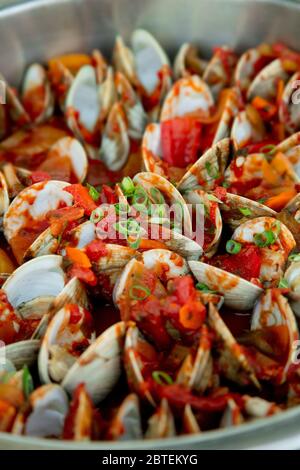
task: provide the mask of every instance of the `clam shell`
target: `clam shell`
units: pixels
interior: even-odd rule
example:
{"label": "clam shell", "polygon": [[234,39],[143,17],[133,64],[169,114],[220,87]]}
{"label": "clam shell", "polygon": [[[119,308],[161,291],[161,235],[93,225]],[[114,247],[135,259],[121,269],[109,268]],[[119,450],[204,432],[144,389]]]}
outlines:
{"label": "clam shell", "polygon": [[263,56],[261,52],[260,52],[258,48],[249,49],[241,55],[238,61],[235,69],[234,78],[235,83],[239,88],[244,95],[247,91],[253,79],[257,73],[257,69],[256,65]]}
{"label": "clam shell", "polygon": [[107,118],[113,105],[117,100],[117,93],[115,85],[114,76],[114,72],[112,67],[108,67],[106,77],[99,88],[99,97],[101,106],[100,117],[100,121],[103,122]]}
{"label": "clam shell", "polygon": [[[226,197],[226,201],[221,205],[221,210],[222,216],[224,223],[228,224],[232,229],[236,229],[240,225],[246,222],[250,219],[261,217],[272,217],[276,216],[276,212],[268,207],[255,201],[249,199],[232,193],[227,193]],[[249,215],[243,215],[240,209],[247,209],[250,211]]]}
{"label": "clam shell", "polygon": [[59,385],[49,384],[40,387],[33,392],[30,396],[29,401],[32,407],[32,411],[26,421],[24,434],[28,436],[45,437],[60,437],[62,433],[65,418],[68,411],[68,402],[67,395]]}
{"label": "clam shell", "polygon": [[196,418],[193,412],[192,407],[188,404],[186,405],[185,406],[182,420],[183,422],[183,432],[187,434],[196,434],[201,432],[201,430]]}
{"label": "clam shell", "polygon": [[163,281],[167,281],[171,279],[183,276],[189,273],[189,269],[186,261],[179,255],[171,251],[163,249],[152,249],[144,252],[141,256],[140,261],[144,264],[146,268],[156,273],[157,276]]}
{"label": "clam shell", "polygon": [[247,414],[251,417],[256,418],[261,418],[266,417],[281,411],[279,407],[275,405],[275,403],[270,402],[259,397],[244,396],[245,410]]}
{"label": "clam shell", "polygon": [[22,369],[24,365],[31,366],[35,363],[38,356],[38,352],[40,347],[40,340],[26,340],[15,343],[6,346],[5,355],[6,353],[6,359],[10,360],[18,370]]}
{"label": "clam shell", "polygon": [[250,102],[255,96],[259,96],[267,100],[271,100],[276,97],[277,89],[277,84],[279,79],[283,80],[285,83],[288,79],[288,75],[283,67],[280,59],[276,59],[269,64],[260,71],[256,76],[250,85],[247,94],[247,98]]}
{"label": "clam shell", "polygon": [[186,173],[177,185],[177,189],[182,192],[197,189],[199,186],[206,191],[214,189],[217,179],[223,175],[230,155],[232,151],[232,141],[227,138],[220,141],[214,145],[203,154],[192,166]]}
{"label": "clam shell", "polygon": [[47,158],[51,158],[52,156],[59,157],[63,159],[68,159],[71,165],[72,171],[76,178],[80,183],[84,181],[86,177],[88,165],[87,155],[81,143],[76,139],[72,137],[63,137],[56,142],[50,149],[48,153]]}
{"label": "clam shell", "polygon": [[288,294],[290,301],[291,306],[295,314],[300,317],[300,261],[296,262],[293,262],[286,271],[284,277],[287,282],[288,282],[288,286],[290,290]]}
{"label": "clam shell", "polygon": [[6,212],[9,206],[9,196],[8,189],[6,181],[2,172],[0,172],[0,216],[3,216]]}
{"label": "clam shell", "polygon": [[[22,91],[22,99],[25,107],[26,102],[31,107],[33,103],[28,102],[28,94],[31,102],[35,97],[35,89],[39,94],[41,89],[43,91],[43,102],[40,110],[38,115],[32,115],[31,118],[35,123],[40,123],[50,118],[53,113],[54,109],[54,99],[50,85],[48,79],[46,70],[39,63],[35,63],[30,65],[27,69],[23,80]],[[30,114],[30,111],[27,112]]]}
{"label": "clam shell", "polygon": [[240,310],[245,311],[251,309],[262,292],[262,289],[248,281],[228,272],[202,262],[196,261],[188,261],[191,270],[198,281],[207,285],[209,289],[221,293],[224,297],[224,304],[227,306],[236,310]]}
{"label": "clam shell", "polygon": [[67,373],[62,383],[63,388],[71,395],[79,383],[85,383],[86,388],[92,400],[96,404],[102,401],[111,391],[119,379],[121,372],[121,361],[122,345],[125,334],[125,322],[120,322],[115,324],[103,332],[88,348],[79,358]]}
{"label": "clam shell", "polygon": [[280,121],[284,124],[285,128],[290,134],[294,132],[300,128],[300,115],[298,103],[294,99],[293,94],[295,94],[295,98],[299,93],[296,88],[299,88],[300,73],[296,72],[290,79],[286,85],[282,95],[281,101],[279,105],[279,117]]}
{"label": "clam shell", "polygon": [[197,49],[192,44],[188,43],[184,43],[180,48],[175,58],[173,67],[175,79],[179,79],[186,76],[192,73],[188,69],[192,69],[194,73],[196,73],[201,77],[207,65],[207,62],[199,57]]}
{"label": "clam shell", "polygon": [[127,396],[122,403],[118,410],[116,415],[113,419],[109,426],[109,437],[113,440],[122,441],[134,439],[141,439],[143,434],[142,429],[140,410],[139,405],[139,401],[137,395],[132,393]]}
{"label": "clam shell", "polygon": [[113,60],[116,70],[124,74],[127,78],[133,85],[137,84],[134,56],[130,48],[126,47],[126,46],[121,36],[117,36],[115,42],[113,53]]}
{"label": "clam shell", "polygon": [[164,121],[192,114],[196,115],[199,114],[209,115],[211,109],[214,104],[214,100],[212,96],[209,88],[203,80],[198,75],[192,75],[192,76],[178,80],[173,86],[166,97],[162,107],[160,120]]}
{"label": "clam shell", "polygon": [[101,147],[99,151],[101,160],[103,161],[108,169],[112,171],[118,171],[124,166],[128,158],[130,149],[130,144],[126,124],[124,117],[124,112],[121,104],[117,101],[112,107],[109,114],[102,137]]}
{"label": "clam shell", "polygon": [[254,126],[250,119],[245,110],[238,112],[235,118],[231,130],[231,137],[239,148],[245,146],[251,142],[258,142],[264,139],[265,133],[265,129],[261,120],[261,126]]}
{"label": "clam shell", "polygon": [[226,428],[231,426],[235,426],[241,424],[244,420],[242,415],[240,409],[233,399],[229,399],[227,405],[227,406],[221,419],[220,426],[220,428]]}
{"label": "clam shell", "polygon": [[240,94],[237,88],[232,88],[226,101],[223,113],[222,113],[213,141],[213,145],[225,138],[230,137],[230,131],[235,117],[238,113],[239,108]]}
{"label": "clam shell", "polygon": [[170,437],[174,437],[176,434],[175,424],[173,415],[167,400],[163,398],[160,404],[155,412],[148,421],[148,427],[144,437],[147,439],[157,439]]}
{"label": "clam shell", "polygon": [[222,89],[229,85],[232,80],[232,76],[236,62],[236,56],[230,48],[226,46],[221,46],[222,51],[228,54],[227,57],[227,67],[225,68],[221,57],[218,51],[212,57],[203,73],[203,79],[209,86],[212,92],[214,97],[217,98],[219,94]]}
{"label": "clam shell", "polygon": [[51,232],[51,228],[49,226],[45,231],[41,233],[25,252],[23,259],[25,262],[31,260],[29,259],[35,258],[41,256],[55,254],[59,246],[59,243],[57,238],[53,236]]}
{"label": "clam shell", "polygon": [[30,118],[28,114],[25,110],[20,100],[12,88],[8,84],[2,74],[0,74],[0,78],[1,82],[5,84],[6,96],[6,103],[10,119],[16,124],[20,126],[25,125],[30,123]]}

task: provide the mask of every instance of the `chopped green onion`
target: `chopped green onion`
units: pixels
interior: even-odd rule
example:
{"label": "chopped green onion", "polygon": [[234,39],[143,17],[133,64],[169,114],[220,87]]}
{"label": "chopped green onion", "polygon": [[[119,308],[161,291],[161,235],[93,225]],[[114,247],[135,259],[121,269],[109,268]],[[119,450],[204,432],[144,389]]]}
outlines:
{"label": "chopped green onion", "polygon": [[23,368],[23,372],[22,381],[24,397],[25,396],[27,400],[29,396],[32,392],[33,392],[34,388],[32,377],[29,370],[27,366],[25,365]]}
{"label": "chopped green onion", "polygon": [[208,200],[219,203],[221,203],[223,202],[219,200],[216,196],[212,194],[208,194],[207,197]]}
{"label": "chopped green onion", "polygon": [[272,245],[276,240],[276,236],[274,234],[271,230],[267,230],[262,233],[255,234],[253,238],[254,238],[254,242],[257,246],[262,248],[265,247]]}
{"label": "chopped green onion", "polygon": [[156,370],[158,371],[152,371],[152,377],[154,381],[160,385],[164,385],[166,384],[170,385],[173,384],[173,380],[169,374],[163,371]]}
{"label": "chopped green onion", "polygon": [[123,203],[117,203],[114,205],[117,215],[126,214],[129,212],[129,206],[127,204]]}
{"label": "chopped green onion", "polygon": [[281,230],[281,224],[279,220],[277,220],[272,226],[273,231],[276,236],[276,238],[279,234]]}
{"label": "chopped green onion", "polygon": [[133,240],[133,241],[129,238],[127,238],[127,243],[129,247],[135,250],[137,250],[139,247],[141,242],[141,238],[139,237]]}
{"label": "chopped green onion", "polygon": [[224,181],[222,184],[222,187],[226,188],[226,189],[230,187],[230,183]]}
{"label": "chopped green onion", "polygon": [[267,199],[268,198],[262,198],[257,201],[257,202],[261,204],[264,204]]}
{"label": "chopped green onion", "polygon": [[212,290],[204,283],[197,283],[195,287],[196,287],[196,289],[205,293],[215,293],[217,292]]}
{"label": "chopped green onion", "polygon": [[96,207],[98,208],[94,209],[92,213],[91,212],[90,221],[93,222],[95,224],[102,220],[104,216],[104,213],[101,207]]}
{"label": "chopped green onion", "polygon": [[153,186],[150,190],[150,194],[152,199],[155,204],[164,204],[165,202],[164,196],[162,194],[158,188],[154,187]]}
{"label": "chopped green onion", "polygon": [[233,240],[228,240],[226,244],[226,251],[231,254],[238,254],[240,251],[242,247],[240,243]]}
{"label": "chopped green onion", "polygon": [[100,194],[95,187],[94,187],[88,183],[87,183],[86,187],[87,186],[89,190],[89,194],[94,201],[96,201],[100,198]]}
{"label": "chopped green onion", "polygon": [[282,278],[279,283],[278,286],[280,288],[288,288],[288,284],[287,280]]}
{"label": "chopped green onion", "polygon": [[249,208],[245,207],[241,207],[239,208],[238,208],[241,213],[245,216],[250,216],[252,215],[252,211]]}
{"label": "chopped green onion", "polygon": [[148,196],[146,192],[142,186],[137,186],[135,189],[132,199],[132,204],[136,204],[134,203],[141,204],[147,204],[149,200]]}
{"label": "chopped green onion", "polygon": [[300,261],[300,253],[295,253],[291,254],[288,258],[289,261],[291,261],[295,262]]}
{"label": "chopped green onion", "polygon": [[134,300],[142,301],[149,297],[151,293],[150,289],[145,286],[139,284],[135,284],[131,286],[129,290],[129,297]]}
{"label": "chopped green onion", "polygon": [[133,218],[129,218],[127,222],[127,226],[128,234],[130,235],[134,234],[138,234],[141,232],[141,228],[139,222],[138,222],[134,219]]}
{"label": "chopped green onion", "polygon": [[121,183],[121,188],[125,196],[131,196],[134,194],[135,190],[135,186],[131,178],[129,177],[124,177]]}
{"label": "chopped green onion", "polygon": [[272,154],[274,151],[276,147],[276,145],[270,144],[268,145],[266,145],[260,149],[262,153],[268,154]]}
{"label": "chopped green onion", "polygon": [[212,164],[210,162],[206,162],[205,164],[205,168],[208,174],[212,179],[216,179],[220,176],[218,167],[212,167]]}

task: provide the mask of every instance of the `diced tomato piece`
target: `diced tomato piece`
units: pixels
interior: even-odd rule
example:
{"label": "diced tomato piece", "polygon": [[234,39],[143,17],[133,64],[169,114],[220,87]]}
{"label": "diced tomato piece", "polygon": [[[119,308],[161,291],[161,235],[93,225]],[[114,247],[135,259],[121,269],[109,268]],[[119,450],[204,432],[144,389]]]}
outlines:
{"label": "diced tomato piece", "polygon": [[29,178],[31,184],[37,183],[42,181],[46,181],[51,179],[51,177],[49,174],[49,173],[42,171],[36,171],[32,173]]}
{"label": "diced tomato piece", "polygon": [[97,284],[97,280],[96,276],[93,271],[89,268],[84,268],[75,264],[69,269],[68,274],[70,278],[76,277],[81,281],[91,286],[96,286]]}
{"label": "diced tomato piece", "polygon": [[165,121],[161,123],[162,150],[163,154],[163,160],[173,166],[183,168],[193,163],[197,160],[201,141],[201,135],[202,127],[201,123],[194,118],[190,117],[180,117]]}
{"label": "diced tomato piece", "polygon": [[77,324],[82,319],[82,315],[80,311],[79,306],[75,304],[70,304],[65,307],[69,310],[70,314],[70,318],[69,323],[73,324]]}
{"label": "diced tomato piece", "polygon": [[193,281],[191,276],[184,276],[173,280],[173,284],[176,295],[180,304],[183,305],[187,302],[193,297],[194,291],[195,290]]}
{"label": "diced tomato piece", "polygon": [[114,189],[109,186],[105,184],[103,184],[100,198],[100,202],[103,203],[114,204],[118,202],[118,199],[115,193]]}
{"label": "diced tomato piece", "polygon": [[85,249],[87,255],[90,260],[94,262],[98,261],[101,257],[106,256],[107,256],[108,252],[108,251],[105,244],[102,240],[94,240],[88,244]]}
{"label": "diced tomato piece", "polygon": [[221,201],[224,202],[226,201],[227,193],[227,189],[221,186],[217,186],[214,191],[215,196]]}
{"label": "diced tomato piece", "polygon": [[92,211],[96,209],[97,205],[96,204],[90,195],[88,189],[80,184],[75,184],[67,186],[63,189],[73,195],[74,201],[79,207],[83,208],[86,215],[89,216],[91,215]]}
{"label": "diced tomato piece", "polygon": [[260,273],[261,265],[261,260],[260,251],[259,247],[249,245],[249,246],[242,248],[240,252],[236,254],[229,254],[216,256],[211,260],[208,261],[208,263],[213,265],[224,270],[237,275],[249,281],[253,278],[258,278]]}

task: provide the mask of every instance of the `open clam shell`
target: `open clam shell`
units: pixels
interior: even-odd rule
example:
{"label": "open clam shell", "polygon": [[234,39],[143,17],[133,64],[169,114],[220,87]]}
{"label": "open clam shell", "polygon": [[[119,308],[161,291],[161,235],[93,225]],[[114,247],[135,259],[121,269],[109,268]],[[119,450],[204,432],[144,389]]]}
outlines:
{"label": "open clam shell", "polygon": [[290,79],[286,85],[282,95],[281,101],[279,107],[279,119],[284,125],[287,132],[292,133],[300,128],[300,115],[297,97],[298,93],[297,88],[299,88],[300,73],[296,72]]}
{"label": "open clam shell", "polygon": [[19,98],[14,91],[8,84],[4,77],[0,73],[0,80],[5,84],[6,94],[6,105],[8,110],[8,114],[13,123],[15,123],[19,128],[30,123],[30,117],[24,108]]}
{"label": "open clam shell", "polygon": [[23,340],[25,341],[20,341],[6,346],[5,354],[6,352],[6,358],[12,362],[17,370],[22,369],[24,365],[31,366],[35,363],[37,358],[40,347],[40,340]]}
{"label": "open clam shell", "polygon": [[265,128],[262,121],[258,119],[259,125],[254,125],[251,119],[246,110],[243,110],[238,113],[235,118],[231,130],[231,137],[239,148],[245,146],[251,142],[258,142],[264,139],[265,133]]}
{"label": "open clam shell", "polygon": [[173,67],[175,78],[178,79],[192,74],[202,75],[207,65],[206,61],[200,58],[196,47],[189,43],[184,43],[180,48],[175,58]]}
{"label": "open clam shell", "polygon": [[109,437],[113,440],[122,441],[134,439],[141,439],[143,434],[142,429],[140,409],[139,405],[139,401],[137,395],[131,392],[124,400],[118,410],[115,416],[109,426],[109,431],[108,429]]}
{"label": "open clam shell", "polygon": [[253,48],[249,49],[241,55],[237,63],[234,74],[234,79],[235,83],[239,88],[244,96],[254,78],[261,69],[261,66],[259,71],[257,66],[261,63],[268,62],[272,59],[265,57],[265,61],[263,55],[259,48]]}
{"label": "open clam shell", "polygon": [[259,217],[272,217],[276,216],[276,212],[270,208],[264,205],[257,202],[241,196],[227,192],[226,199],[220,207],[221,207],[222,218],[224,222],[229,225],[232,229],[236,229],[240,225],[248,221],[247,220]]}
{"label": "open clam shell", "polygon": [[201,430],[195,415],[193,412],[191,405],[187,404],[184,409],[183,417],[182,420],[183,428],[183,432],[187,434],[196,434],[201,432]]}
{"label": "open clam shell", "polygon": [[284,277],[288,284],[290,290],[288,294],[290,301],[291,306],[294,312],[298,316],[300,316],[300,262],[299,261],[291,263],[291,264],[286,271]]}
{"label": "open clam shell", "polygon": [[169,437],[173,437],[176,435],[176,431],[174,417],[167,400],[163,398],[160,404],[157,408],[155,412],[148,421],[148,427],[146,431],[145,438],[150,439],[156,439]]}
{"label": "open clam shell", "polygon": [[150,392],[145,385],[145,381],[143,376],[144,358],[140,351],[142,351],[143,345],[150,349],[148,350],[155,349],[146,340],[141,333],[135,324],[133,324],[128,327],[125,340],[124,351],[124,364],[127,376],[127,378],[130,388],[142,398],[147,400],[151,405],[155,406],[155,402]]}
{"label": "open clam shell", "polygon": [[100,150],[100,157],[110,171],[118,171],[124,166],[129,156],[130,144],[124,113],[122,106],[118,101],[112,107],[109,114],[102,137],[102,140]]}
{"label": "open clam shell", "polygon": [[[61,203],[71,207],[74,197],[63,189],[69,184],[61,181],[50,180],[44,182],[36,183],[20,192],[10,205],[3,219],[4,234],[8,242],[11,246],[17,259],[21,262],[25,252],[30,245],[30,240],[27,247],[24,243],[20,249],[16,241],[18,235],[22,229],[44,219],[46,215],[50,210],[57,209]],[[40,233],[37,230],[36,239]]]}
{"label": "open clam shell", "polygon": [[188,115],[203,115],[208,116],[214,104],[214,100],[212,96],[209,88],[205,82],[197,75],[196,75],[178,80],[173,86],[166,97],[162,107],[160,119],[162,121],[169,120],[178,117],[182,117]]}
{"label": "open clam shell", "polygon": [[240,310],[245,311],[251,309],[262,292],[262,289],[248,281],[221,269],[198,261],[188,261],[191,270],[198,281],[207,285],[209,289],[221,293],[224,297],[224,304],[236,310]]}
{"label": "open clam shell", "polygon": [[277,89],[277,84],[279,79],[285,82],[287,81],[289,76],[287,72],[283,69],[282,63],[280,59],[276,59],[266,66],[257,74],[252,82],[249,87],[247,93],[247,99],[251,101],[255,96],[259,96],[265,99],[270,101],[276,97]]}
{"label": "open clam shell", "polygon": [[0,216],[3,216],[8,209],[9,205],[9,196],[7,184],[6,180],[2,172],[0,172]]}
{"label": "open clam shell", "polygon": [[23,258],[23,261],[29,261],[30,259],[42,256],[54,254],[56,253],[59,246],[58,238],[52,235],[50,227],[43,232],[42,232],[30,246],[26,251]]}
{"label": "open clam shell", "polygon": [[[80,141],[85,141],[81,128],[85,129],[88,133],[93,133],[100,115],[100,101],[99,97],[95,71],[93,67],[89,65],[82,66],[70,86],[67,94],[65,106],[65,112],[67,124],[74,134]],[[77,121],[77,114],[79,117],[79,121]]]}
{"label": "open clam shell", "polygon": [[[203,74],[203,79],[209,86],[211,90],[214,97],[217,98],[221,90],[227,86],[231,83],[235,65],[236,65],[237,58],[233,51],[229,47],[225,46],[220,46],[222,47],[218,48],[209,62]],[[222,58],[226,55],[226,61]]]}
{"label": "open clam shell", "polygon": [[[278,152],[282,152],[287,158],[291,164],[298,178],[300,178],[300,132],[296,132],[283,141],[277,145],[273,151],[274,155]],[[296,107],[298,105],[292,105]]]}
{"label": "open clam shell", "polygon": [[71,310],[72,305],[68,304],[55,314],[49,324],[41,344],[38,359],[38,364],[39,376],[42,383],[48,383],[53,382],[60,383],[63,379],[80,354],[78,347],[74,348],[73,344],[82,344],[81,350],[88,347],[88,345],[93,339],[94,333],[89,324],[90,320],[83,308],[79,306],[77,313],[80,317],[76,322],[76,324],[72,323]]}
{"label": "open clam shell", "polygon": [[221,353],[220,362],[223,372],[229,378],[237,383],[244,384],[246,380],[251,382],[258,388],[260,388],[259,383],[249,362],[243,351],[222,319],[214,305],[210,302],[208,318],[210,327],[214,330],[221,343],[220,349]]}
{"label": "open clam shell", "polygon": [[225,169],[232,152],[232,140],[225,138],[214,145],[209,149],[195,162],[178,183],[177,188],[180,192],[183,192],[198,188],[199,186],[206,191],[213,190],[219,180],[223,177]]}
{"label": "open clam shell", "polygon": [[299,338],[299,334],[295,316],[289,305],[287,298],[279,293],[274,295],[271,290],[267,290],[256,305],[251,320],[251,330],[258,330],[265,327],[282,326],[286,326],[288,333],[288,353],[281,379],[281,383],[285,382],[289,367],[293,363],[294,352],[294,344]]}
{"label": "open clam shell", "polygon": [[[188,204],[192,204],[193,210],[193,217],[195,221],[195,225],[197,228],[196,235],[199,235],[202,228],[203,234],[202,246],[206,257],[210,257],[214,255],[218,247],[222,232],[223,224],[219,205],[214,201],[212,196],[201,190],[192,190],[184,194],[184,199]],[[204,238],[207,232],[208,241]],[[214,234],[210,234],[212,230]]]}
{"label": "open clam shell", "polygon": [[272,415],[281,411],[279,407],[275,405],[275,403],[270,402],[259,397],[254,397],[245,395],[243,398],[245,405],[245,411],[250,417],[255,418],[259,418],[266,417]]}
{"label": "open clam shell", "polygon": [[189,269],[187,263],[181,256],[174,252],[168,250],[162,249],[152,249],[142,253],[140,260],[144,265],[148,269],[155,273],[161,281],[167,281],[174,278],[178,277],[183,276],[189,273]]}
{"label": "open clam shell", "polygon": [[152,188],[158,189],[165,198],[165,204],[169,206],[170,211],[174,211],[174,221],[179,224],[185,236],[190,236],[192,229],[191,217],[188,208],[184,199],[175,186],[163,177],[154,173],[147,172],[143,172],[135,175],[133,179],[134,183],[142,186],[149,196],[150,200],[152,200],[152,196],[151,194]]}
{"label": "open clam shell", "polygon": [[109,394],[119,379],[121,372],[121,355],[123,347],[123,341],[125,334],[125,322],[119,322],[110,327],[106,330],[94,341],[69,370],[62,383],[63,388],[71,395],[79,383],[85,383],[86,388],[93,402],[97,404]]}
{"label": "open clam shell", "polygon": [[225,138],[230,137],[230,133],[234,120],[238,113],[239,109],[240,99],[241,99],[239,91],[237,88],[231,88],[228,96],[225,103],[223,112],[221,116],[214,136],[213,143],[214,144]]}
{"label": "open clam shell", "polygon": [[244,420],[240,409],[236,403],[233,399],[229,399],[227,405],[227,406],[221,419],[220,426],[220,428],[225,428],[238,425],[243,423]]}
{"label": "open clam shell", "polygon": [[[40,123],[50,118],[54,109],[54,99],[46,71],[42,65],[35,63],[30,65],[26,71],[23,81],[22,92],[22,101],[25,109],[33,122]],[[37,94],[40,99],[36,100]]]}
{"label": "open clam shell", "polygon": [[68,411],[68,399],[66,394],[62,388],[59,385],[49,384],[37,388],[30,396],[29,401],[32,408],[32,411],[26,420],[24,434],[28,436],[47,437],[60,437],[62,433],[65,418]]}

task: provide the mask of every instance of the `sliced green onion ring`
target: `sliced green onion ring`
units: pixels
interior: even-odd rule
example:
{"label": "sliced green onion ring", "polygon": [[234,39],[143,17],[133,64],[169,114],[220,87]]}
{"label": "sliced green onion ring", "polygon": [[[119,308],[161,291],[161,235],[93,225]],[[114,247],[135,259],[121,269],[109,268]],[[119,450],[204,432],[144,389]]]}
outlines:
{"label": "sliced green onion ring", "polygon": [[279,281],[278,287],[281,288],[287,288],[289,287],[288,284],[287,280],[283,278]]}
{"label": "sliced green onion ring", "polygon": [[130,287],[129,292],[129,297],[133,300],[143,301],[144,300],[149,297],[151,293],[149,288],[140,284],[134,284]]}
{"label": "sliced green onion ring", "polygon": [[230,254],[237,254],[241,251],[242,245],[234,240],[228,240],[226,244],[226,251]]}
{"label": "sliced green onion ring", "polygon": [[242,215],[246,216],[250,216],[252,215],[252,211],[249,208],[245,207],[240,207],[238,208]]}
{"label": "sliced green onion ring", "polygon": [[117,215],[128,214],[129,210],[129,206],[127,204],[123,203],[117,203],[114,205]]}
{"label": "sliced green onion ring", "polygon": [[96,201],[100,198],[100,194],[95,187],[91,185],[88,182],[86,185],[89,190],[89,194],[94,201]]}
{"label": "sliced green onion ring", "polygon": [[288,260],[294,262],[300,261],[300,253],[294,253],[292,254],[288,257]]}
{"label": "sliced green onion ring", "polygon": [[33,391],[34,390],[34,386],[32,377],[29,370],[27,366],[25,365],[23,368],[23,372],[22,381],[23,391],[24,395],[26,398],[27,399]]}
{"label": "sliced green onion ring", "polygon": [[163,195],[159,189],[155,187],[152,187],[150,190],[150,195],[152,199],[155,204],[164,204],[165,202],[164,196]]}
{"label": "sliced green onion ring", "polygon": [[217,292],[213,290],[212,290],[204,283],[197,283],[195,286],[197,290],[198,290],[204,293],[210,293],[214,294]]}
{"label": "sliced green onion ring", "polygon": [[91,223],[92,222],[95,224],[102,220],[104,216],[104,212],[102,208],[101,207],[97,207],[96,210],[95,208],[91,214],[90,219]]}
{"label": "sliced green onion ring", "polygon": [[160,385],[164,385],[166,384],[170,385],[173,384],[173,380],[169,374],[163,371],[157,370],[152,372],[152,377],[154,381]]}
{"label": "sliced green onion ring", "polygon": [[131,178],[129,177],[124,177],[121,183],[121,188],[125,196],[131,196],[134,194],[135,190],[135,186]]}
{"label": "sliced green onion ring", "polygon": [[274,234],[271,230],[266,230],[266,231],[254,235],[253,240],[254,238],[254,243],[259,247],[264,248],[262,247],[267,247],[271,245],[276,241],[276,237]]}

